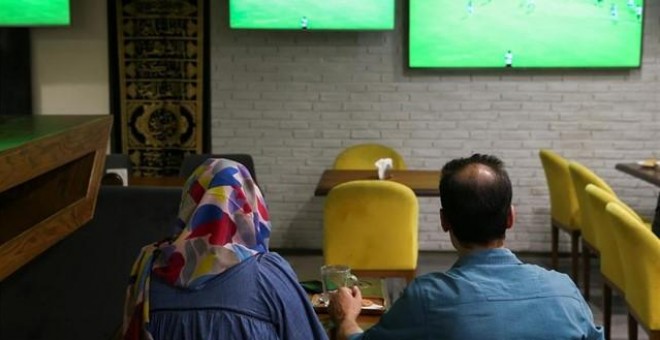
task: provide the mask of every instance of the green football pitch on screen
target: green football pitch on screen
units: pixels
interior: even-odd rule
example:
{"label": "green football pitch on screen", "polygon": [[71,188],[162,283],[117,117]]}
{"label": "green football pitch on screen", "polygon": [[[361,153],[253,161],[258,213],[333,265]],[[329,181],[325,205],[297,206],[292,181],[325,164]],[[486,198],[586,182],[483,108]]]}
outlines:
{"label": "green football pitch on screen", "polygon": [[322,30],[388,30],[394,28],[395,0],[229,0],[230,28],[257,29]]}
{"label": "green football pitch on screen", "polygon": [[46,25],[70,25],[69,0],[0,0],[0,26],[23,26]]}
{"label": "green football pitch on screen", "polygon": [[525,68],[598,68],[639,67],[641,58],[642,42],[643,0],[409,0],[409,66],[415,68],[498,68],[502,67]]}

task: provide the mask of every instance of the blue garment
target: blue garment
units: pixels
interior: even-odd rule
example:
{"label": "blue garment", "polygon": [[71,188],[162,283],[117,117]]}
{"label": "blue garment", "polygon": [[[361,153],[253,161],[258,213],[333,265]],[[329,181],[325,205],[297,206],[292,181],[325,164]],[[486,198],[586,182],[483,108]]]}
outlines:
{"label": "blue garment", "polygon": [[592,313],[577,288],[567,275],[544,269],[535,265],[523,264],[509,249],[500,248],[475,252],[460,258],[447,273],[431,273],[415,279],[377,324],[364,333],[352,335],[349,339],[503,339],[507,340],[516,339],[603,339],[602,328],[594,326]]}
{"label": "blue garment", "polygon": [[202,289],[195,291],[175,288],[153,277],[150,289],[150,321],[147,327],[155,340],[164,339],[202,339],[206,340],[223,339],[327,339],[327,335],[319,321],[306,295],[289,264],[277,253],[265,253],[246,260],[230,268],[207,283]]}

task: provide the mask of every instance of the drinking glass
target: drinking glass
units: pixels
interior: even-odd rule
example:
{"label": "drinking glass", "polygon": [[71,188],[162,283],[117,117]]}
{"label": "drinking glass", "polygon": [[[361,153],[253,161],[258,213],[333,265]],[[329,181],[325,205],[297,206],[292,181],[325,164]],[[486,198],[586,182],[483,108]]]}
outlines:
{"label": "drinking glass", "polygon": [[329,293],[336,291],[339,287],[351,287],[357,284],[358,280],[356,276],[351,274],[351,268],[345,265],[325,265],[321,267],[321,272],[323,291],[321,298],[321,302],[326,305],[329,303]]}

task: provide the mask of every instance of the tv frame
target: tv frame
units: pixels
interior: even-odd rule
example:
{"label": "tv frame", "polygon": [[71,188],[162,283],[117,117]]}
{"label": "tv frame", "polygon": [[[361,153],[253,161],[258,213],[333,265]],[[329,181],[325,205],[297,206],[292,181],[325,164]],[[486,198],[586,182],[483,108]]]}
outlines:
{"label": "tv frame", "polygon": [[643,66],[644,48],[645,26],[647,21],[648,1],[642,0],[643,8],[640,38],[640,47],[639,62],[637,66],[616,66],[612,67],[602,66],[586,66],[564,67],[555,66],[533,67],[493,67],[489,66],[481,67],[448,67],[440,66],[414,67],[410,65],[410,12],[411,6],[410,2],[416,0],[404,0],[402,15],[404,35],[403,33],[403,45],[402,47],[403,53],[404,70],[410,74],[414,74],[419,71],[440,71],[452,74],[463,74],[467,71],[474,71],[485,72],[489,74],[529,73],[552,74],[556,74],[556,71],[587,71],[612,72],[616,73],[639,69]]}
{"label": "tv frame", "polygon": [[[391,27],[387,28],[326,28],[298,29],[285,27],[281,28],[277,27],[236,27],[232,26],[231,11],[232,2],[240,0],[229,0],[226,5],[227,13],[227,22],[229,29],[234,30],[259,31],[272,31],[301,32],[362,32],[360,31],[369,32],[376,32],[395,31],[397,24],[397,14],[398,0],[379,0],[382,1],[390,1],[393,6]],[[333,0],[324,0],[328,2]]]}

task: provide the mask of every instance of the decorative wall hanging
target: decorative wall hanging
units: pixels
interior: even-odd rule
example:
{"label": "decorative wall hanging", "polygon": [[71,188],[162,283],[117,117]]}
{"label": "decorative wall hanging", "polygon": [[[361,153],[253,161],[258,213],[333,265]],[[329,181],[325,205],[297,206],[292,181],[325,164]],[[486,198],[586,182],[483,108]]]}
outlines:
{"label": "decorative wall hanging", "polygon": [[117,0],[115,9],[116,55],[116,108],[120,117],[116,121],[120,129],[121,152],[130,156],[134,176],[177,176],[183,156],[192,153],[202,153],[204,145],[205,99],[207,88],[204,73],[206,59],[205,28],[205,0]]}

